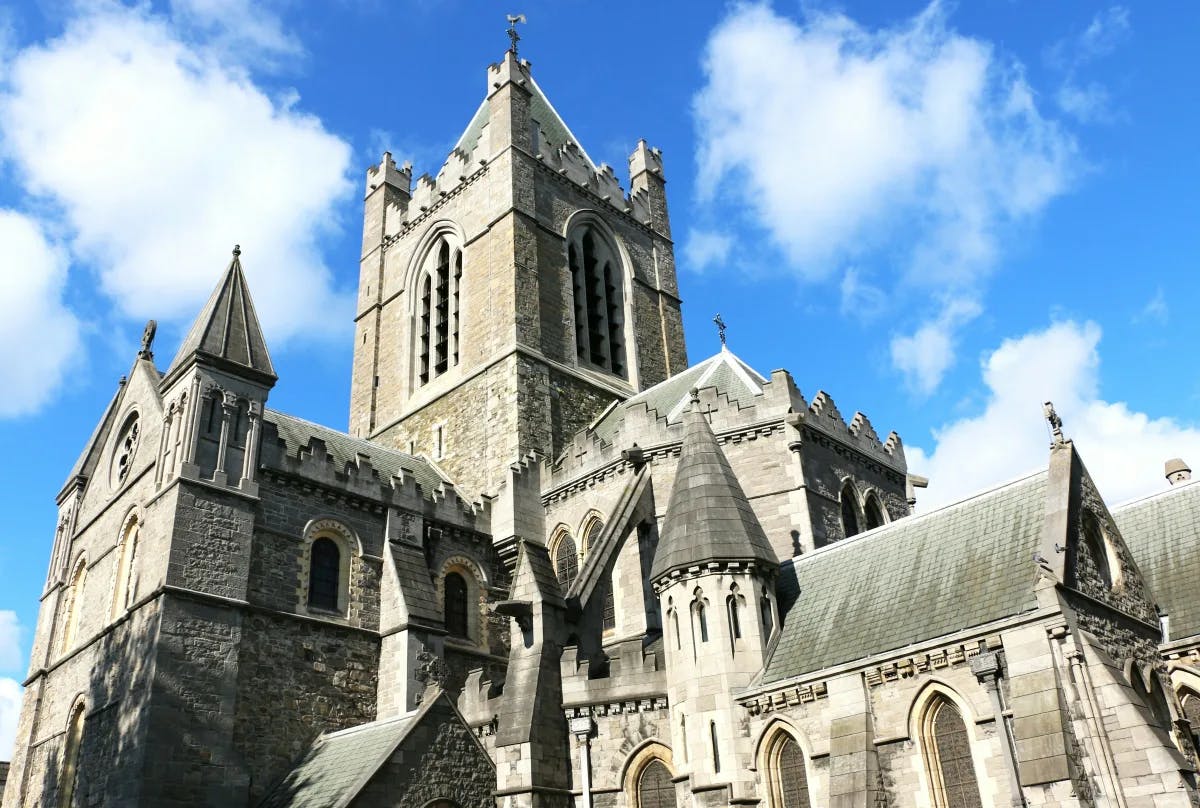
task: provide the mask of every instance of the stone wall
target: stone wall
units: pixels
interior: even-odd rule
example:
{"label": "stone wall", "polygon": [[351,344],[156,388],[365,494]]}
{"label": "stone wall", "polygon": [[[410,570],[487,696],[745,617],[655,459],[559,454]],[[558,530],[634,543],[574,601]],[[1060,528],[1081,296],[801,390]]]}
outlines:
{"label": "stone wall", "polygon": [[317,621],[253,612],[244,619],[238,657],[237,700],[233,731],[234,744],[249,776],[250,804],[254,804],[281,778],[317,735],[374,720],[379,652],[379,638],[371,633]]}
{"label": "stone wall", "polygon": [[484,749],[444,699],[439,699],[408,733],[397,749],[351,803],[352,808],[422,808],[435,800],[450,800],[462,808],[493,808],[496,777],[495,768]]}

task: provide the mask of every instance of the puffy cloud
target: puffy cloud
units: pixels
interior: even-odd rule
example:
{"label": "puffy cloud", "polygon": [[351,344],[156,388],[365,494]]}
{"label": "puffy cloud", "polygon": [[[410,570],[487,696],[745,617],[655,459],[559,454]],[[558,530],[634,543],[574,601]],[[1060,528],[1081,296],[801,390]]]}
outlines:
{"label": "puffy cloud", "polygon": [[[0,244],[4,244],[6,270],[0,272],[0,345],[8,347],[0,353],[0,385],[6,392],[0,399],[0,418],[28,414],[37,409],[58,389],[80,348],[80,324],[74,314],[63,305],[63,292],[67,279],[68,260],[65,251],[49,242],[36,220],[15,211],[0,209]],[[12,613],[0,612],[0,669],[4,668],[3,615]]]}
{"label": "puffy cloud", "polygon": [[842,14],[810,13],[799,24],[760,4],[738,5],[710,36],[705,59],[706,84],[694,101],[699,138],[699,188],[707,203],[743,207],[761,222],[805,277],[824,277],[845,257],[880,249],[906,257],[912,279],[931,284],[969,284],[994,261],[999,228],[1036,212],[1069,184],[1076,148],[1072,139],[1039,113],[1019,68],[997,57],[989,44],[951,31],[937,2],[899,27],[871,32]]}
{"label": "puffy cloud", "polygon": [[911,335],[893,337],[890,348],[893,365],[905,375],[907,384],[913,391],[926,395],[932,392],[940,383],[945,374],[954,363],[956,356],[956,334],[961,327],[975,318],[982,312],[981,306],[974,299],[960,298],[946,302],[940,314],[922,325]]}
{"label": "puffy cloud", "polygon": [[11,610],[0,610],[0,671],[10,671],[18,669],[23,661],[20,649],[20,629],[16,613]]}
{"label": "puffy cloud", "polygon": [[0,760],[11,760],[21,705],[22,688],[18,682],[12,678],[0,677]]}
{"label": "puffy cloud", "polygon": [[699,229],[694,229],[689,232],[684,248],[684,256],[692,270],[701,271],[712,265],[721,264],[727,260],[734,241],[731,236],[725,233]]}
{"label": "puffy cloud", "polygon": [[923,511],[1047,464],[1049,435],[1042,414],[1042,402],[1052,401],[1064,422],[1064,432],[1072,439],[1109,504],[1164,489],[1163,464],[1170,457],[1200,458],[1200,428],[1167,418],[1155,418],[1130,408],[1126,403],[1105,401],[1099,394],[1100,329],[1096,324],[1067,321],[1006,341],[982,361],[982,377],[989,395],[982,411],[936,429],[933,450],[926,452],[916,446],[906,447],[910,469],[931,479],[930,488],[919,499]]}
{"label": "puffy cloud", "polygon": [[250,63],[259,68],[278,69],[285,60],[295,60],[304,54],[304,47],[291,33],[285,30],[279,17],[270,10],[269,3],[259,2],[252,4],[247,0],[170,0],[171,17],[178,27],[207,39],[209,47],[240,64]]}
{"label": "puffy cloud", "polygon": [[[270,97],[251,81],[242,65],[228,66],[219,47],[189,43],[166,21],[140,8],[92,4],[55,40],[19,51],[12,60],[7,90],[0,103],[5,148],[28,192],[53,203],[65,223],[73,253],[97,268],[102,287],[125,316],[189,319],[212,289],[235,241],[243,245],[245,266],[268,337],[276,343],[292,335],[339,331],[350,321],[351,296],[337,290],[318,246],[351,186],[347,176],[350,146],[325,130],[320,121]],[[214,9],[239,3],[193,0],[179,4],[203,22]]]}

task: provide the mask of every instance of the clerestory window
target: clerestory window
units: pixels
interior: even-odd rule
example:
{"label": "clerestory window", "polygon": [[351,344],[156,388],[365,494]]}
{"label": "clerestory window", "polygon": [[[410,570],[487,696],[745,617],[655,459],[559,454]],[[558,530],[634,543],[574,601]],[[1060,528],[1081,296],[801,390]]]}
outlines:
{"label": "clerestory window", "polygon": [[446,237],[442,237],[430,252],[426,267],[419,276],[420,303],[417,323],[418,347],[419,383],[423,385],[440,376],[459,364],[460,350],[459,338],[460,328],[460,290],[463,267],[463,254],[461,248],[453,247]]}
{"label": "clerestory window", "polygon": [[624,273],[616,251],[594,226],[585,224],[573,230],[568,238],[568,260],[572,278],[577,357],[579,361],[622,376],[627,373],[624,325]]}

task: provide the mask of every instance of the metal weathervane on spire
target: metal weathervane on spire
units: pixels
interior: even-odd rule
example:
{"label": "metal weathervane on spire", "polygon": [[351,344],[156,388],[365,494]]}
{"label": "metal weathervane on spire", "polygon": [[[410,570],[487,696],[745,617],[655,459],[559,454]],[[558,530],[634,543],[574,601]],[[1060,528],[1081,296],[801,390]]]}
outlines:
{"label": "metal weathervane on spire", "polygon": [[726,332],[727,326],[719,312],[713,319],[714,324],[717,325],[720,342],[723,348],[726,346]]}
{"label": "metal weathervane on spire", "polygon": [[517,24],[524,24],[528,22],[525,14],[510,14],[506,16],[509,24],[507,31],[511,44],[509,49],[515,56],[518,52],[518,44],[520,37],[516,29]]}

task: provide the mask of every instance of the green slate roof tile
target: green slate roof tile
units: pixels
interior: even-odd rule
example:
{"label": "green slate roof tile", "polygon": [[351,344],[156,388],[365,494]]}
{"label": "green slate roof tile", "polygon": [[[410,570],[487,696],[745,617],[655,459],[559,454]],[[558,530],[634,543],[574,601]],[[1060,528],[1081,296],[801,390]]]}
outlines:
{"label": "green slate roof tile", "polygon": [[770,683],[863,658],[1035,609],[1033,586],[1037,573],[1032,559],[1044,527],[1047,473],[1043,471],[925,515],[909,517],[782,564],[778,589],[781,611],[787,610],[781,636],[767,664],[763,681]]}
{"label": "green slate roof tile", "polygon": [[294,457],[314,438],[323,441],[338,470],[344,469],[346,463],[355,463],[359,454],[366,456],[379,474],[381,482],[385,483],[393,476],[413,477],[427,495],[448,481],[429,464],[421,458],[366,440],[353,437],[342,432],[267,408],[264,415],[264,422],[274,425],[280,439],[284,441],[287,455]]}
{"label": "green slate roof tile", "polygon": [[673,422],[678,420],[688,403],[691,389],[712,387],[736,404],[747,404],[762,393],[761,386],[768,380],[724,347],[719,353],[633,396],[612,410],[593,426],[592,430],[605,444],[612,444],[628,409],[643,403],[660,417]]}
{"label": "green slate roof tile", "polygon": [[320,737],[287,776],[276,786],[260,804],[260,808],[329,808],[346,805],[378,769],[416,723],[422,713],[418,712],[396,718],[367,724]]}
{"label": "green slate roof tile", "polygon": [[710,561],[733,560],[755,560],[776,567],[778,560],[764,532],[704,415],[694,402],[684,415],[684,431],[679,461],[666,512],[662,531],[651,566],[651,575],[655,580],[673,571]]}
{"label": "green slate roof tile", "polygon": [[1133,554],[1159,606],[1169,617],[1169,638],[1174,640],[1200,634],[1200,599],[1195,596],[1200,590],[1200,480],[1176,486],[1162,493],[1114,508],[1112,513],[1122,537]]}

